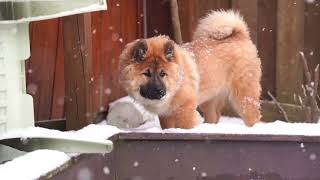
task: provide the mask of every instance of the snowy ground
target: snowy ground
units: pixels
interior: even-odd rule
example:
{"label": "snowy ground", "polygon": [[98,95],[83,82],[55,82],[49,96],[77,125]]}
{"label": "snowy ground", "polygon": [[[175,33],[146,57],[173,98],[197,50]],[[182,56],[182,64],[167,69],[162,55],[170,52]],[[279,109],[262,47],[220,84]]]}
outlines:
{"label": "snowy ground", "polygon": [[29,153],[23,156],[21,156],[0,166],[0,179],[5,180],[26,180],[37,179],[42,175],[47,173],[53,170],[63,164],[71,158],[68,155],[62,152],[49,150],[38,150]]}
{"label": "snowy ground", "polygon": [[[75,138],[91,140],[99,142],[112,136],[120,132],[126,133],[131,132],[167,133],[198,133],[233,134],[259,134],[282,135],[293,135],[320,136],[320,123],[316,124],[298,123],[287,123],[280,121],[276,121],[272,123],[257,123],[253,128],[246,127],[241,119],[229,117],[221,117],[219,124],[205,124],[201,123],[196,127],[190,130],[178,129],[170,129],[162,130],[157,117],[144,111],[142,107],[134,103],[132,99],[125,97],[116,102],[111,104],[110,112],[112,115],[108,117],[108,121],[112,124],[122,127],[131,127],[129,128],[120,128],[110,125],[105,121],[104,121],[97,125],[90,125],[78,131],[74,131],[64,132],[35,127],[26,129],[22,131],[14,131],[4,137],[35,137],[39,136],[52,137]],[[18,177],[23,177],[22,179],[34,179],[54,169],[69,160],[69,156],[62,152],[47,150],[39,150],[27,154],[27,155],[17,158],[0,166],[0,179],[21,179]],[[30,164],[39,165],[39,167],[27,168]],[[199,116],[199,123],[203,120]],[[133,122],[129,121],[133,118]]]}
{"label": "snowy ground", "polygon": [[257,124],[250,128],[244,125],[243,121],[239,118],[229,117],[221,117],[218,124],[208,124],[202,123],[203,121],[202,117],[198,116],[199,125],[194,128],[189,130],[179,129],[170,129],[162,130],[159,123],[158,117],[147,112],[139,105],[135,103],[132,99],[128,97],[124,97],[115,102],[111,103],[109,113],[110,114],[107,118],[107,122],[102,122],[101,125],[103,125],[107,128],[113,125],[122,128],[118,131],[131,132],[147,132],[170,133],[208,133],[231,134],[259,134],[282,135],[297,135],[316,136],[320,136],[320,123],[315,124],[301,123],[288,123],[281,121],[276,121],[271,123],[267,123],[261,122]]}

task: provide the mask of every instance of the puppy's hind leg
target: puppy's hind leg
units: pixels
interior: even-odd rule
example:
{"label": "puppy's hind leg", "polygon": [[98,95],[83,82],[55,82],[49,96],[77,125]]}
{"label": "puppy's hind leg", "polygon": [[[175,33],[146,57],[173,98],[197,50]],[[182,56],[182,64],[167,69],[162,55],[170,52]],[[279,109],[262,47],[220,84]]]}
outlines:
{"label": "puppy's hind leg", "polygon": [[259,122],[261,117],[260,108],[260,102],[259,102],[261,87],[258,79],[254,79],[240,78],[234,81],[233,81],[231,89],[230,100],[235,109],[240,116],[244,121],[246,125],[250,127],[254,125],[255,123]]}
{"label": "puppy's hind leg", "polygon": [[200,105],[200,108],[203,113],[205,121],[205,123],[218,123],[219,119],[221,115],[221,112],[224,106],[225,102],[225,98],[221,96],[218,96]]}

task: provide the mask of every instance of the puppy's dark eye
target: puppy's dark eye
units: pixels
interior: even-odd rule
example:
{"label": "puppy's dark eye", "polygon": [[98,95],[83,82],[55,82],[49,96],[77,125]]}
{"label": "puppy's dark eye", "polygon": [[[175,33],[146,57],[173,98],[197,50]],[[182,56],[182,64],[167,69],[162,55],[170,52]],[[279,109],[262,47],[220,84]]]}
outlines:
{"label": "puppy's dark eye", "polygon": [[165,45],[164,48],[164,52],[165,56],[168,61],[171,61],[174,56],[174,43],[172,41],[168,41]]}
{"label": "puppy's dark eye", "polygon": [[142,61],[143,60],[145,55],[147,51],[147,44],[145,40],[139,40],[134,46],[132,50],[132,57],[134,61],[138,63]]}
{"label": "puppy's dark eye", "polygon": [[159,76],[163,78],[163,77],[167,75],[162,69],[161,72],[160,71]]}
{"label": "puppy's dark eye", "polygon": [[145,75],[147,77],[151,77],[152,75],[150,70],[148,69],[147,71],[142,74]]}

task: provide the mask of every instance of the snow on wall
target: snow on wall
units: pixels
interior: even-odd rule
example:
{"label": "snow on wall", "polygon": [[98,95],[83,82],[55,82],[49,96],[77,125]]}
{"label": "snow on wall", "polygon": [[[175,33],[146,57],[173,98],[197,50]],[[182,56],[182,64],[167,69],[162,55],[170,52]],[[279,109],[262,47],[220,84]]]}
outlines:
{"label": "snow on wall", "polygon": [[71,158],[68,155],[62,152],[50,150],[38,150],[29,153],[23,156],[17,158],[4,164],[0,165],[0,179],[5,180],[29,180],[36,179],[50,171],[55,169],[63,164]]}

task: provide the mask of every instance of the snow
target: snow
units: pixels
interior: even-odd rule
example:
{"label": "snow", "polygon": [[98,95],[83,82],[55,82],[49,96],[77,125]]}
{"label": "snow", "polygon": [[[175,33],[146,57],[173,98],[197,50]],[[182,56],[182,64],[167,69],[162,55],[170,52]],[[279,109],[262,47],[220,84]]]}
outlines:
{"label": "snow", "polygon": [[[98,142],[104,142],[110,137],[121,132],[124,133],[134,132],[157,133],[202,133],[225,134],[248,134],[281,135],[293,135],[316,136],[320,136],[320,123],[315,124],[303,123],[288,123],[281,121],[277,121],[270,123],[266,123],[262,122],[258,123],[251,128],[246,126],[240,118],[230,117],[221,117],[218,124],[211,124],[201,123],[194,128],[189,130],[176,128],[162,130],[157,116],[147,112],[130,97],[124,97],[110,104],[109,115],[106,120],[97,125],[91,124],[77,131],[62,132],[57,130],[52,130],[36,127],[28,128],[24,130],[16,130],[1,136],[0,138],[17,137],[50,137],[70,139],[75,139],[88,140]],[[47,150],[37,150],[15,159],[0,166],[0,179],[33,179],[39,177],[44,174],[55,169],[55,168],[69,160],[69,156],[62,152]],[[81,177],[92,177],[84,168]],[[313,152],[308,159],[312,160],[317,160],[317,156]],[[134,160],[132,166],[139,167],[139,162]],[[107,175],[110,171],[108,167],[104,167],[104,171]],[[305,146],[302,142],[300,146],[303,152],[305,152]],[[128,120],[124,122],[116,122],[124,119]],[[34,168],[25,168],[31,164]],[[199,116],[199,122],[204,120]],[[179,159],[175,159],[174,162],[179,162]],[[116,127],[115,125],[121,126],[122,128]],[[196,170],[196,166],[191,168]],[[204,171],[203,176],[207,175]],[[110,125],[112,121],[113,125]]]}
{"label": "snow", "polygon": [[115,134],[120,132],[120,129],[117,128],[112,126],[102,125],[97,125],[91,124],[77,131],[70,131],[64,132],[56,130],[52,130],[44,128],[36,127],[32,127],[21,130],[14,130],[0,136],[0,139],[11,138],[19,137],[20,138],[31,138],[36,137],[64,139],[75,140],[89,141],[99,143],[106,143],[106,139]]}
{"label": "snow", "polygon": [[315,153],[311,153],[309,157],[310,160],[312,161],[316,160],[317,157]]}
{"label": "snow", "polygon": [[46,15],[33,17],[29,17],[23,18],[16,20],[0,21],[0,24],[19,23],[35,21],[50,19],[67,16],[75,14],[86,13],[90,12],[103,10],[107,10],[107,6],[106,4],[96,3],[85,7],[79,8],[73,9],[75,10],[65,11],[50,15]]}
{"label": "snow", "polygon": [[138,161],[135,161],[133,164],[134,167],[138,167],[139,165]]}
{"label": "snow", "polygon": [[277,121],[270,123],[266,123],[262,122],[258,123],[251,128],[246,126],[240,118],[230,117],[221,117],[218,124],[207,124],[205,123],[188,130],[184,129],[176,129],[174,128],[170,129],[162,130],[160,126],[157,126],[157,122],[149,122],[141,128],[141,127],[125,131],[136,132],[163,133],[203,133],[224,134],[252,134],[275,135],[293,135],[316,136],[320,136],[320,124],[298,123],[288,123],[281,121]]}
{"label": "snow", "polygon": [[[145,111],[143,107],[136,103],[132,98],[128,97],[124,97],[110,104],[109,114],[106,121],[103,122],[104,125],[108,124],[112,124],[114,126],[106,126],[106,128],[117,126],[119,122],[120,126],[119,132],[135,132],[158,133],[203,133],[226,134],[252,134],[275,135],[295,135],[316,136],[320,136],[320,123],[315,124],[305,123],[289,123],[278,120],[274,122],[270,123],[261,122],[256,124],[252,127],[246,127],[242,119],[234,117],[228,117],[224,116],[220,118],[219,123],[215,124],[200,123],[199,125],[192,129],[183,129],[175,128],[162,130],[160,126],[159,120],[157,116],[151,114]],[[202,117],[198,117],[199,121],[203,121]],[[120,122],[124,119],[127,120],[124,122]],[[120,108],[122,111],[118,112]],[[133,109],[139,109],[137,110],[131,110]]]}
{"label": "snow", "polygon": [[[22,180],[36,179],[50,171],[60,166],[70,159],[68,155],[62,152],[50,150],[38,150],[29,153],[23,156],[17,158],[4,164],[0,165],[0,179],[15,180],[19,180],[24,179]],[[33,168],[27,168],[31,166]]]}
{"label": "snow", "polygon": [[103,169],[103,172],[107,175],[111,174],[110,173],[110,170],[106,165]]}
{"label": "snow", "polygon": [[202,172],[201,175],[201,177],[207,177],[207,173],[206,172]]}
{"label": "snow", "polygon": [[[17,158],[13,160],[0,165],[0,179],[22,179],[26,180],[31,179],[35,179],[55,169],[69,160],[71,155],[72,156],[76,154],[67,154],[62,152],[50,150],[36,150],[25,155]],[[113,126],[105,125],[92,125],[85,126],[82,130],[75,131],[61,132],[63,131],[44,129],[46,128],[33,127],[22,130],[16,130],[3,135],[0,135],[0,139],[5,138],[21,137],[21,139],[27,138],[38,137],[58,138],[78,140],[88,140],[86,141],[105,143],[109,137],[120,132],[120,129]],[[79,177],[91,177],[90,173],[84,169],[80,174]],[[31,165],[32,165],[32,168],[25,168]]]}

